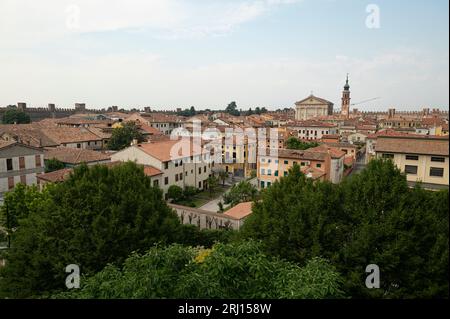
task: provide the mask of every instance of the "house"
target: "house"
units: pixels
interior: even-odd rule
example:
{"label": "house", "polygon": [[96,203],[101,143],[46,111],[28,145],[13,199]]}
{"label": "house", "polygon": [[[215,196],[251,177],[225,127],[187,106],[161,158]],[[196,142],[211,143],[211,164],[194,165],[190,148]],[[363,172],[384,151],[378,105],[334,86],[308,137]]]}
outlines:
{"label": "house", "polygon": [[60,127],[58,128],[45,128],[41,129],[42,133],[54,141],[60,146],[71,148],[88,149],[95,150],[99,150],[103,148],[103,139],[90,131],[86,128],[82,127],[81,128],[69,127]]}
{"label": "house", "polygon": [[170,135],[174,129],[178,128],[183,126],[183,121],[178,117],[174,115],[170,115],[162,113],[135,113],[126,118],[126,121],[131,121],[146,125],[155,128],[161,132],[166,135]]}
{"label": "house", "polygon": [[83,163],[90,165],[101,164],[110,162],[110,155],[96,151],[91,150],[87,149],[82,149],[63,147],[58,147],[56,148],[49,148],[44,150],[44,160],[47,161],[52,159],[56,159],[61,162],[67,167],[71,167],[79,165]]}
{"label": "house", "polygon": [[15,141],[24,144],[36,147],[53,147],[64,146],[73,148],[94,149],[103,149],[103,139],[90,131],[88,128],[80,127],[66,127],[46,126],[41,123],[32,123],[34,124],[0,125],[0,139],[7,141]]}
{"label": "house", "polygon": [[44,157],[42,149],[12,141],[0,141],[0,198],[3,198],[4,193],[14,188],[16,184],[21,183],[27,185],[33,185],[37,184],[37,175],[44,171]]}
{"label": "house", "polygon": [[298,132],[298,138],[306,140],[319,140],[323,138],[323,136],[330,135],[334,135],[338,133],[338,129],[337,125],[330,123],[312,120],[307,121],[299,121],[289,124],[288,128],[294,131]]}
{"label": "house", "polygon": [[177,140],[169,140],[157,141],[149,143],[136,144],[129,147],[116,153],[111,156],[111,161],[133,161],[139,164],[152,166],[162,172],[161,181],[158,186],[163,190],[164,194],[167,194],[168,188],[172,185],[176,185],[182,188],[189,186],[204,190],[208,188],[208,184],[207,180],[211,176],[211,172],[214,165],[209,152],[204,150],[201,145],[197,145],[190,139],[182,138]]}
{"label": "house", "polygon": [[386,136],[378,136],[375,148],[376,157],[391,159],[400,170],[406,174],[407,181],[412,185],[418,182],[422,182],[425,188],[434,189],[448,188],[449,184],[449,141],[448,137],[425,136]]}
{"label": "house", "polygon": [[367,134],[359,133],[361,132],[355,132],[357,133],[352,133],[347,136],[347,139],[350,144],[363,144],[366,142]]}
{"label": "house", "polygon": [[258,184],[260,188],[267,188],[282,176],[287,176],[289,170],[293,165],[297,164],[307,176],[314,179],[330,181],[334,183],[338,183],[342,180],[343,174],[345,153],[335,149],[324,146],[319,146],[318,148],[305,150],[304,151],[298,150],[283,149],[271,150],[266,149],[264,155],[260,155],[257,162],[257,172]]}

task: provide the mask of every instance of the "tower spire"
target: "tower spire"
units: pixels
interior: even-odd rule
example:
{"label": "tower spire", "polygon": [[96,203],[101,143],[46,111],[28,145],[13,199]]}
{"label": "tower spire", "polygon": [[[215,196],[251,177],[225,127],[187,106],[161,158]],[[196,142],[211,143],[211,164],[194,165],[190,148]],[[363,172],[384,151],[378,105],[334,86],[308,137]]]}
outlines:
{"label": "tower spire", "polygon": [[345,118],[349,118],[350,112],[350,99],[351,101],[350,94],[349,75],[347,72],[346,83],[344,89],[342,98],[341,113]]}

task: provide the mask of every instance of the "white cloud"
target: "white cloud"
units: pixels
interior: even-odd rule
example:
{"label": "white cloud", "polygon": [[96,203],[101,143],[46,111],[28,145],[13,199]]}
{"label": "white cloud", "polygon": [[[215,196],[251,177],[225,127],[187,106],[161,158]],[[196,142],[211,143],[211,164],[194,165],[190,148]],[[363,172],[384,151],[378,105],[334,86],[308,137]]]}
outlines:
{"label": "white cloud", "polygon": [[235,27],[258,18],[276,6],[298,2],[300,0],[259,0],[219,1],[215,0],[205,1],[163,0],[19,0],[1,0],[0,5],[0,46],[9,47],[28,47],[34,43],[56,39],[74,34],[95,32],[114,31],[128,29],[149,29],[154,30],[157,36],[169,38],[208,36],[209,35],[222,35],[232,31]]}
{"label": "white cloud", "polygon": [[0,55],[0,65],[5,65],[0,80],[3,105],[24,100],[33,106],[43,106],[52,102],[62,107],[71,107],[76,102],[85,102],[90,106],[99,108],[117,105],[129,108],[150,106],[160,109],[169,109],[194,105],[199,108],[210,107],[223,107],[232,100],[236,100],[241,108],[260,106],[273,107],[291,107],[295,101],[305,97],[313,90],[314,94],[333,101],[338,109],[346,73],[349,72],[352,95],[352,101],[356,102],[376,97],[382,98],[368,105],[359,105],[358,108],[383,109],[392,106],[402,109],[420,108],[424,106],[437,107],[448,100],[448,60],[437,63],[426,59],[422,53],[406,50],[397,50],[366,58],[347,57],[345,63],[332,59],[328,61],[299,58],[273,60],[261,59],[246,61],[208,64],[201,67],[173,66],[158,55],[142,52],[91,57],[70,64],[60,63],[31,55],[17,55],[12,63],[6,64],[7,57]]}

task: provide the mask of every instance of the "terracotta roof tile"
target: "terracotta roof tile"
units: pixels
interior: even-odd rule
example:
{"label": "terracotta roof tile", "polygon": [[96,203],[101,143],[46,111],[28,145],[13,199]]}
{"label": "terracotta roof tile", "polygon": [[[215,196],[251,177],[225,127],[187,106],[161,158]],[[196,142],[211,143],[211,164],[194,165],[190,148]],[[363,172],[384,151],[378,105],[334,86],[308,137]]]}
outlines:
{"label": "terracotta roof tile", "polygon": [[376,152],[402,153],[415,154],[432,155],[449,156],[449,142],[448,138],[439,137],[441,138],[433,137],[405,137],[379,136],[375,148]]}
{"label": "terracotta roof tile", "polygon": [[55,158],[64,163],[74,164],[89,163],[95,162],[106,161],[110,160],[110,155],[95,151],[86,149],[81,149],[62,147],[55,148],[47,149],[46,148],[44,158],[48,160]]}
{"label": "terracotta roof tile", "polygon": [[233,217],[237,219],[242,219],[248,216],[252,213],[252,202],[245,202],[237,205],[224,212],[223,214],[229,216]]}

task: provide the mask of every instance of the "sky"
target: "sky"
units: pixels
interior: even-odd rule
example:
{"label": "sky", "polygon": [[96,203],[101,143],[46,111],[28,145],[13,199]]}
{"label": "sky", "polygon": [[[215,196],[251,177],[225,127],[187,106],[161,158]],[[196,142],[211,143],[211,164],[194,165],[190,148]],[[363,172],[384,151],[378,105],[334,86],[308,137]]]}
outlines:
{"label": "sky", "polygon": [[393,107],[399,110],[419,110],[424,107],[449,109],[449,0],[141,0],[0,0],[0,107],[25,101],[28,107],[46,107],[48,103],[54,103],[59,107],[74,107],[74,103],[86,103],[87,107],[100,109],[115,105],[125,109],[149,107],[156,110],[168,110],[193,106],[197,108],[223,109],[230,101],[236,101],[240,109],[263,107],[270,109],[293,107],[295,102],[313,94],[333,102],[338,110],[346,77],[348,72],[353,106],[363,111],[382,110]]}

